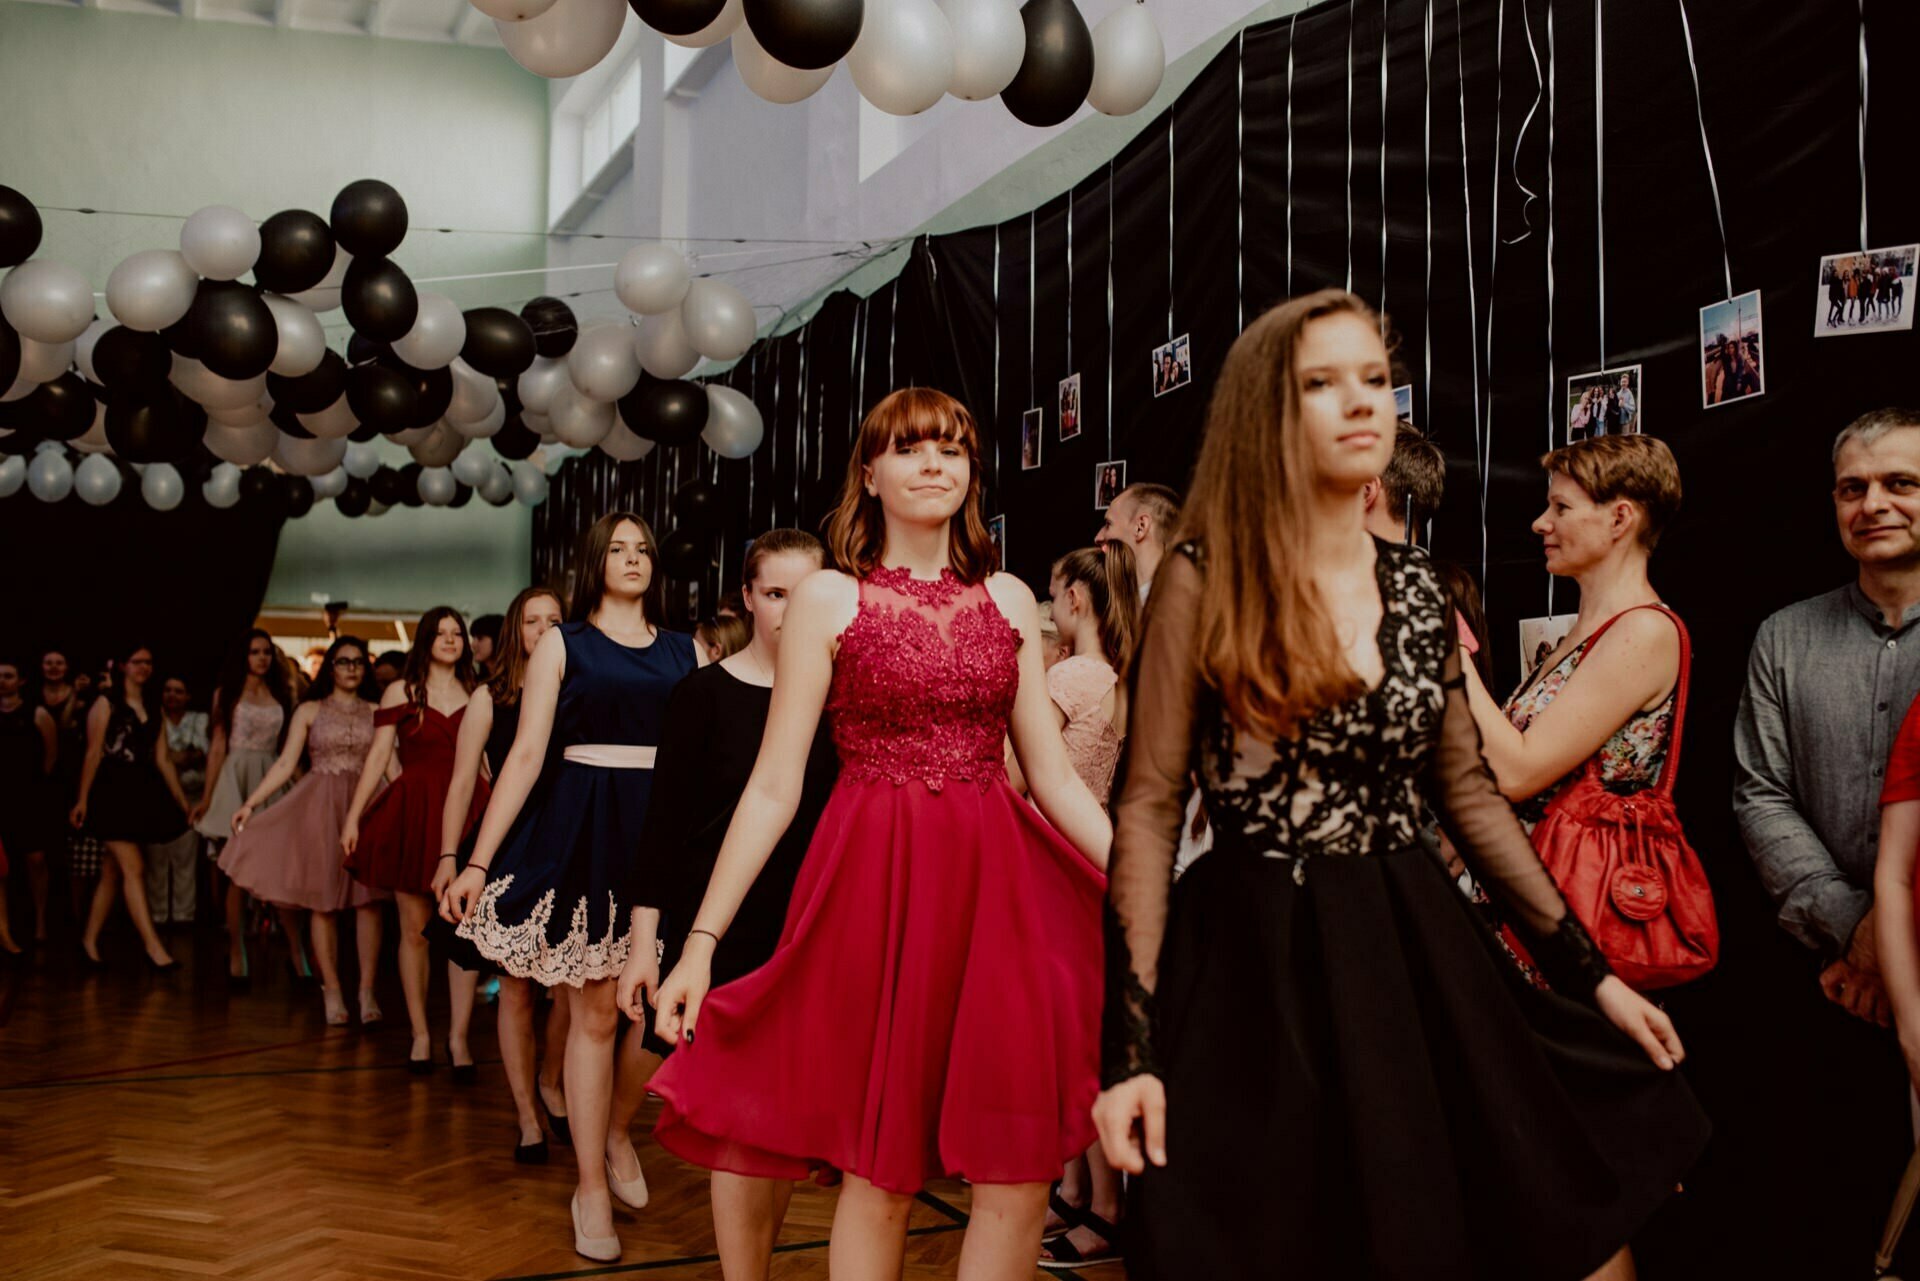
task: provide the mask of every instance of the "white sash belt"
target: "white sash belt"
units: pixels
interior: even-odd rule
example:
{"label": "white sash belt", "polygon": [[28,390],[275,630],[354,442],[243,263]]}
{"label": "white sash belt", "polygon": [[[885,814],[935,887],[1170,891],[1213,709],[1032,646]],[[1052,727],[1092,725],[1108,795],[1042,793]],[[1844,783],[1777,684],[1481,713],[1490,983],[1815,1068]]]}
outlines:
{"label": "white sash belt", "polygon": [[562,757],[567,761],[595,767],[621,769],[651,769],[655,768],[657,748],[653,746],[618,744],[578,744],[565,747]]}

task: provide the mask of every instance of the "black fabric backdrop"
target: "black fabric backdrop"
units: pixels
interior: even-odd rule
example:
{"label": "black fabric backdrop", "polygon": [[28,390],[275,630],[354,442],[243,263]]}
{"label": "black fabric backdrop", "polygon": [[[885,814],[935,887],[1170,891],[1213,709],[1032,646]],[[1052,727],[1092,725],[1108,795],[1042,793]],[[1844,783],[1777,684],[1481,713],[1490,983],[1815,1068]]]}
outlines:
{"label": "black fabric backdrop", "polygon": [[[1686,509],[1653,563],[1657,585],[1692,625],[1697,653],[1692,722],[1679,796],[1719,897],[1725,937],[1722,971],[1672,1002],[1692,1045],[1691,1073],[1719,1128],[1713,1153],[1642,1250],[1648,1275],[1863,1276],[1908,1138],[1896,1096],[1867,1113],[1873,1134],[1846,1131],[1845,1102],[1884,1087],[1884,1041],[1869,1045],[1820,1006],[1808,956],[1778,929],[1730,818],[1731,726],[1751,634],[1765,614],[1850,576],[1831,526],[1829,447],[1835,431],[1866,408],[1913,401],[1914,334],[1813,338],[1817,259],[1861,247],[1861,10],[1853,0],[1696,0],[1687,8],[1701,91],[1697,106],[1680,0],[1388,0],[1383,4],[1331,3],[1247,30],[1117,156],[1060,197],[1006,224],[917,240],[899,277],[867,299],[835,294],[801,330],[762,342],[722,380],[752,396],[767,417],[767,441],[751,460],[724,463],[697,445],[621,466],[595,454],[569,462],[536,517],[536,572],[562,572],[578,531],[615,502],[637,506],[664,533],[675,525],[671,491],[698,473],[722,487],[728,518],[700,595],[734,582],[750,535],[779,524],[818,529],[841,479],[858,414],[895,385],[931,383],[963,398],[991,431],[990,511],[1007,515],[1010,569],[1040,588],[1050,559],[1091,539],[1094,464],[1125,458],[1130,479],[1183,484],[1195,455],[1210,383],[1243,320],[1292,293],[1344,283],[1391,314],[1418,421],[1447,452],[1450,488],[1434,531],[1436,552],[1483,572],[1501,682],[1517,678],[1516,619],[1548,612],[1550,586],[1529,528],[1544,489],[1536,458],[1565,426],[1565,378],[1606,366],[1643,364],[1643,425],[1675,448],[1687,485]],[[1920,30],[1920,5],[1868,0],[1864,12],[1875,93],[1864,144],[1872,246],[1920,241],[1907,70]],[[1718,181],[1733,292],[1763,291],[1765,395],[1703,410],[1697,310],[1729,293],[1702,129]],[[1149,393],[1149,350],[1190,332],[1194,384],[1157,400]],[[1059,441],[1055,384],[1074,370],[1084,375],[1082,436]],[[1046,408],[1044,466],[1019,471],[1019,417]],[[1552,596],[1561,613],[1575,608],[1571,587]]]}

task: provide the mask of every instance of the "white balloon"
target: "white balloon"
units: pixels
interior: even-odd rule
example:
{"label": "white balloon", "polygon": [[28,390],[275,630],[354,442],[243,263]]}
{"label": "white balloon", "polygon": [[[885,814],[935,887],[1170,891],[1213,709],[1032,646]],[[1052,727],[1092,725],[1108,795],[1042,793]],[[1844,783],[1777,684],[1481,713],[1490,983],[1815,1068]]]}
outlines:
{"label": "white balloon", "polygon": [[278,336],[278,345],[270,368],[273,373],[286,377],[299,377],[310,373],[320,365],[327,350],[325,334],[316,315],[305,305],[278,294],[266,293],[261,296],[273,316]]}
{"label": "white balloon", "polygon": [[92,454],[82,460],[73,473],[73,489],[82,501],[92,506],[103,506],[113,501],[118,495],[122,486],[122,475],[110,459],[100,454]]}
{"label": "white balloon", "polygon": [[[19,338],[20,354],[18,380],[36,385],[58,378],[68,370],[74,362],[76,343],[71,340],[55,343],[44,343],[21,334]],[[18,399],[10,393],[5,399]]]}
{"label": "white balloon", "polygon": [[753,93],[770,102],[788,104],[803,100],[819,90],[831,78],[834,69],[831,65],[815,70],[795,69],[779,62],[760,45],[753,35],[749,25],[743,22],[732,34],[732,57],[741,79]]}
{"label": "white balloon", "polygon": [[885,113],[902,116],[916,115],[930,108],[946,94],[954,76],[955,58],[952,27],[934,0],[867,0],[862,30],[847,59],[855,86],[866,101]]}
{"label": "white balloon", "polygon": [[487,416],[494,401],[501,399],[498,386],[493,379],[475,370],[457,356],[449,364],[453,380],[452,396],[445,416],[452,421],[477,421]]}
{"label": "white balloon", "polygon": [[753,343],[757,327],[753,307],[739,290],[721,281],[704,279],[694,281],[680,310],[688,341],[697,352],[715,361],[733,360],[744,354]]}
{"label": "white balloon", "polygon": [[210,423],[231,427],[250,427],[268,420],[273,408],[273,401],[269,394],[254,403],[234,409],[207,409],[207,416]]}
{"label": "white balloon", "polygon": [[24,456],[12,455],[0,460],[0,498],[11,497],[25,484],[28,464]]}
{"label": "white balloon", "polygon": [[511,470],[511,482],[514,495],[522,504],[531,507],[539,505],[547,497],[549,486],[548,478],[540,467],[529,461],[521,461],[513,464]]}
{"label": "white balloon", "polygon": [[681,307],[668,312],[643,318],[634,335],[634,347],[642,368],[657,379],[677,379],[691,371],[701,360],[700,354],[689,342]]}
{"label": "white balloon", "polygon": [[333,403],[317,413],[295,415],[301,426],[319,438],[331,440],[345,438],[359,427],[359,423],[351,408],[346,394],[342,393]]}
{"label": "white balloon", "polygon": [[202,486],[202,496],[209,505],[216,509],[227,509],[235,505],[239,500],[240,467],[230,462],[223,462],[213,467],[209,478]]}
{"label": "white balloon", "polygon": [[13,384],[0,394],[0,404],[20,400],[38,388],[40,383],[24,376],[16,378]]}
{"label": "white balloon", "polygon": [[191,268],[205,278],[220,281],[232,281],[252,268],[260,253],[261,239],[257,226],[240,210],[224,205],[211,205],[200,209],[186,219],[180,234],[181,253]]}
{"label": "white balloon", "polygon": [[532,365],[518,377],[517,390],[524,412],[545,413],[553,395],[560,383],[567,381],[569,377],[565,360],[537,356]]}
{"label": "white balloon", "polygon": [[487,478],[476,487],[483,500],[494,506],[503,506],[515,497],[515,488],[512,475],[505,464],[498,460],[492,460]]}
{"label": "white balloon", "polygon": [[280,436],[278,429],[268,420],[248,426],[236,427],[210,423],[206,429],[204,440],[209,451],[226,463],[239,467],[251,466],[264,461],[271,456]]}
{"label": "white balloon", "polygon": [[622,304],[632,311],[641,314],[657,314],[678,307],[687,293],[690,282],[689,266],[680,252],[661,244],[642,244],[627,250],[616,267],[614,289]]}
{"label": "white balloon", "polygon": [[27,468],[26,480],[29,491],[37,498],[46,502],[59,502],[71,492],[74,482],[74,468],[60,449],[37,452]]}
{"label": "white balloon", "polygon": [[84,454],[98,454],[111,452],[111,445],[105,433],[105,421],[106,413],[104,404],[96,404],[96,412],[93,423],[83,435],[65,443]]}
{"label": "white balloon", "polygon": [[470,422],[455,422],[448,419],[448,426],[463,439],[478,439],[492,437],[503,427],[507,413],[503,398],[496,393],[490,410],[482,419]]}
{"label": "white balloon", "polygon": [[371,442],[350,442],[342,461],[342,467],[349,477],[363,479],[371,477],[378,469],[381,464],[377,447]]}
{"label": "white balloon", "polygon": [[293,300],[317,313],[333,310],[341,306],[341,288],[347,270],[351,263],[351,255],[337,245],[334,264],[322,281],[311,288],[288,296]]}
{"label": "white balloon", "polygon": [[558,0],[542,14],[523,21],[505,22],[495,19],[495,27],[504,46],[517,63],[535,74],[552,79],[576,76],[597,65],[617,43],[628,11],[625,0]]}
{"label": "white balloon", "polygon": [[[540,437],[548,437],[551,433],[551,417],[546,413],[523,412],[521,416],[523,425]],[[570,382],[566,385],[571,386]]]}
{"label": "white balloon", "polygon": [[425,439],[411,445],[409,451],[415,461],[426,467],[447,467],[467,445],[466,439],[448,424],[443,422],[434,425]]}
{"label": "white balloon", "polygon": [[454,478],[462,483],[478,488],[492,475],[495,461],[488,451],[475,448],[463,450],[450,465],[450,471]]}
{"label": "white balloon", "polygon": [[351,478],[343,466],[310,479],[316,501],[334,498],[344,491]]}
{"label": "white balloon", "polygon": [[14,267],[0,284],[0,314],[20,336],[49,344],[67,344],[80,336],[94,319],[94,303],[90,284],[83,273],[63,263],[44,259],[33,259]]}
{"label": "white balloon", "polygon": [[569,383],[554,398],[550,412],[553,433],[563,444],[584,449],[597,445],[610,432],[614,418],[614,406],[609,402],[588,399]]}
{"label": "white balloon", "polygon": [[710,409],[708,422],[702,433],[702,438],[713,451],[725,458],[738,459],[751,455],[761,444],[764,436],[764,423],[760,412],[752,400],[735,389],[716,383],[709,383],[706,388]]}
{"label": "white balloon", "polygon": [[427,505],[439,507],[449,505],[456,495],[458,484],[452,472],[444,467],[424,467],[417,478],[417,490],[420,497]]}
{"label": "white balloon", "polygon": [[231,380],[213,373],[197,360],[173,353],[170,380],[186,395],[208,409],[238,409],[255,403],[266,394],[265,373],[247,380]]}
{"label": "white balloon", "polygon": [[390,505],[375,500],[370,503],[366,516],[376,518],[384,515],[391,509]]}
{"label": "white balloon", "polygon": [[567,357],[568,374],[575,389],[588,398],[596,401],[611,402],[629,393],[639,381],[641,368],[635,349],[631,326],[621,323],[592,327],[581,333]]}
{"label": "white balloon", "polygon": [[1014,80],[1025,58],[1026,42],[1024,24],[1017,0],[946,0],[945,14],[952,32],[955,64],[949,93],[963,100],[978,101],[996,97]]}
{"label": "white balloon", "polygon": [[505,22],[520,22],[536,17],[544,13],[553,6],[554,0],[471,0],[473,7],[488,17]]}
{"label": "white balloon", "polygon": [[197,275],[178,251],[157,249],[137,252],[122,260],[109,275],[105,292],[108,309],[121,324],[136,331],[157,332],[181,320],[190,308],[199,282]]}
{"label": "white balloon", "polygon": [[727,0],[720,14],[704,28],[690,34],[677,36],[662,33],[667,41],[687,48],[704,48],[717,44],[731,36],[744,20],[743,0]]}
{"label": "white balloon", "polygon": [[392,350],[401,360],[417,369],[426,370],[444,368],[459,354],[466,340],[466,327],[463,314],[451,299],[436,293],[420,292],[418,296],[418,311],[415,324],[407,334],[392,343]]}
{"label": "white balloon", "polygon": [[1095,73],[1086,99],[1097,110],[1107,115],[1122,116],[1132,114],[1148,104],[1158,90],[1164,77],[1166,58],[1164,44],[1152,16],[1144,4],[1125,3],[1100,22],[1093,30]]}
{"label": "white balloon", "polygon": [[343,460],[348,442],[343,439],[306,439],[289,436],[282,433],[271,455],[282,469],[291,475],[309,477],[324,474],[339,466]]}
{"label": "white balloon", "polygon": [[74,343],[73,363],[87,379],[97,384],[102,381],[95,371],[92,360],[94,348],[101,335],[115,325],[110,319],[94,319]]}
{"label": "white balloon", "polygon": [[172,464],[156,463],[146,467],[141,477],[141,493],[148,506],[155,511],[166,512],[178,507],[184,497],[185,483],[179,471]]}
{"label": "white balloon", "polygon": [[655,442],[638,436],[623,422],[617,419],[609,432],[599,443],[599,448],[610,457],[623,462],[636,461],[647,456],[655,446]]}

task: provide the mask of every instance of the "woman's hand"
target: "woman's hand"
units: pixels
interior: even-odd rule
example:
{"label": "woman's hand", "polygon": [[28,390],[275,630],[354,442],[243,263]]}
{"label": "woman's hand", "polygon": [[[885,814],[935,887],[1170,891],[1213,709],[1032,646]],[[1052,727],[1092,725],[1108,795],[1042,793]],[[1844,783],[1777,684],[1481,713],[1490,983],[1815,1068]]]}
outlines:
{"label": "woman's hand", "polygon": [[458,872],[457,859],[454,855],[443,855],[437,860],[435,872],[430,883],[430,891],[436,900],[442,899],[446,890],[454,881]]}
{"label": "woman's hand", "polygon": [[670,1044],[693,1041],[700,1010],[711,984],[710,961],[712,944],[699,935],[689,937],[684,955],[657,991],[655,1034]]}
{"label": "woman's hand", "polygon": [[1600,1011],[1608,1020],[1638,1043],[1656,1065],[1669,1071],[1685,1058],[1680,1039],[1665,1012],[1635,992],[1616,976],[1609,975],[1595,990],[1595,1001]]}
{"label": "woman's hand", "polygon": [[351,860],[357,848],[359,837],[358,818],[349,817],[343,825],[340,842],[343,853],[343,863]]}
{"label": "woman's hand", "polygon": [[[486,869],[471,863],[449,883],[440,897],[440,916],[450,923],[459,924],[471,912],[485,888]],[[441,860],[444,866],[451,867],[453,860]]]}
{"label": "woman's hand", "polygon": [[617,1005],[635,1024],[643,1027],[647,1016],[646,1003],[657,1003],[661,989],[657,948],[650,944],[644,947],[635,944],[617,982]]}
{"label": "woman's hand", "polygon": [[71,827],[77,830],[84,826],[88,811],[87,801],[83,799],[75,803],[69,814],[69,822]]}
{"label": "woman's hand", "polygon": [[[243,803],[234,813],[231,822],[231,829],[234,835],[239,835],[250,818],[253,812],[253,806]],[[189,826],[196,825],[201,815],[204,811],[204,806],[198,806],[195,813],[189,815]]]}
{"label": "woman's hand", "polygon": [[1114,1168],[1135,1176],[1145,1173],[1148,1161],[1157,1166],[1165,1167],[1166,1096],[1163,1082],[1155,1075],[1141,1073],[1103,1091],[1096,1100],[1092,1113],[1105,1159]]}
{"label": "woman's hand", "polygon": [[[187,812],[187,822],[190,827],[196,827],[209,808],[208,800],[204,795],[203,798],[190,806]],[[233,829],[237,835],[239,827],[236,823]],[[239,815],[236,811],[236,820]]]}

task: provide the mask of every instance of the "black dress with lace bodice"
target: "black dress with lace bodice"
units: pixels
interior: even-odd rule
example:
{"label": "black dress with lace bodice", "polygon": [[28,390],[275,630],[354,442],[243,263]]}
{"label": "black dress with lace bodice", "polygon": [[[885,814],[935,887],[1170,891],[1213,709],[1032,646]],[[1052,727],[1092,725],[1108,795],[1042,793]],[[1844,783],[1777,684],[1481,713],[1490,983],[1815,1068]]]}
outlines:
{"label": "black dress with lace bodice", "polygon": [[[1625,1244],[1699,1154],[1708,1128],[1682,1078],[1657,1067],[1589,1003],[1607,966],[1563,901],[1486,768],[1464,690],[1445,591],[1422,552],[1376,543],[1383,678],[1371,689],[1308,718],[1278,742],[1237,730],[1200,678],[1195,657],[1203,558],[1190,545],[1169,558],[1157,577],[1135,682],[1110,881],[1103,1075],[1107,1085],[1150,1071],[1166,1084],[1168,1164],[1135,1181],[1133,1275],[1151,1277],[1583,1278]],[[1528,987],[1417,837],[1423,800],[1521,931],[1562,996]],[[1188,778],[1200,777],[1215,845],[1173,887],[1172,868]]]}

